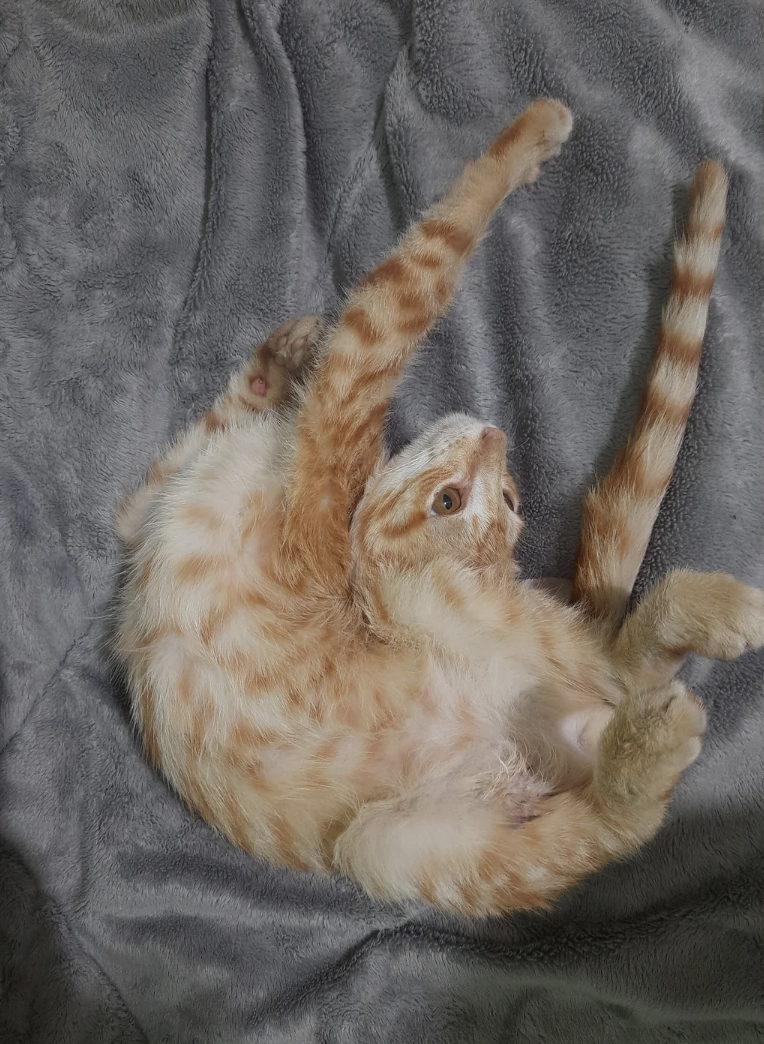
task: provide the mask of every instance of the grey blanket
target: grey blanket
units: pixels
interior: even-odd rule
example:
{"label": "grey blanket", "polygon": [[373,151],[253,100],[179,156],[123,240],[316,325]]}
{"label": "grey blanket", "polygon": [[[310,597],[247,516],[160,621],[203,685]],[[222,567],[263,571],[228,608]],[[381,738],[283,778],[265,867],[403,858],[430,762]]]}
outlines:
{"label": "grey blanket", "polygon": [[761,77],[764,30],[759,0],[209,0],[2,0],[0,7],[0,648],[2,667],[0,786],[0,1037],[3,1042],[510,1042],[754,1042],[764,1038],[764,657],[752,653],[734,666],[691,661],[686,673],[710,711],[704,754],[680,782],[666,827],[640,855],[591,879],[548,913],[477,924],[370,902],[351,883],[279,871],[251,860],[192,817],[144,762],[129,723],[125,695],[111,672],[107,639],[120,558],[111,519],[117,497],[134,485],[157,449],[214,396],[229,372],[267,332],[292,315],[331,308],[415,216],[529,99],[542,93],[566,99],[578,119],[571,141],[534,186],[509,199],[472,264],[453,309],[418,357],[391,416],[391,438],[400,442],[442,412],[464,407],[512,432],[511,461],[528,510],[522,560],[529,576],[570,575],[582,493],[596,468],[605,469],[628,429],[650,356],[670,270],[669,245],[696,162],[717,156],[731,172],[729,225],[711,312],[700,390],[679,466],[640,579],[643,588],[674,566],[721,569],[764,587],[764,120]]}

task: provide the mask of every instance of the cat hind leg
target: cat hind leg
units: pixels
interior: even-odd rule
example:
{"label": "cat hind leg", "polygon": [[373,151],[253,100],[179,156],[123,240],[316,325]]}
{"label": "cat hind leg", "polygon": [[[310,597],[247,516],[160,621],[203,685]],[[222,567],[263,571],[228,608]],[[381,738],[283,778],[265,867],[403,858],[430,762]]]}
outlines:
{"label": "cat hind leg", "polygon": [[614,641],[616,659],[632,679],[656,684],[669,679],[677,672],[686,653],[732,661],[747,652],[764,645],[764,591],[747,586],[731,576],[721,573],[697,573],[685,570],[676,570],[668,575],[653,591],[649,592],[625,621]]}
{"label": "cat hind leg", "polygon": [[421,900],[454,913],[471,916],[491,916],[518,910],[546,908],[563,892],[607,864],[632,853],[656,833],[664,817],[667,803],[680,773],[699,755],[706,716],[697,699],[677,681],[666,687],[627,694],[603,730],[596,751],[593,775],[587,782],[563,792],[540,797],[531,815],[518,824],[512,813],[512,799],[484,793],[458,797],[442,794],[413,800],[405,796],[362,805],[356,817],[335,843],[332,869],[347,874],[380,900]]}

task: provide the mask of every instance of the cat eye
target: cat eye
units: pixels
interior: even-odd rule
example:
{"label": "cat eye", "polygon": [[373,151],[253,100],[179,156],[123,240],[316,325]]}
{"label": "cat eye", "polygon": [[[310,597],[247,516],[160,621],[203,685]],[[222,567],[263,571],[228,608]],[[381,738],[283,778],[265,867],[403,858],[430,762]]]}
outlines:
{"label": "cat eye", "polygon": [[458,512],[462,505],[462,498],[458,490],[452,487],[446,487],[437,494],[432,506],[432,513],[443,516],[452,515]]}

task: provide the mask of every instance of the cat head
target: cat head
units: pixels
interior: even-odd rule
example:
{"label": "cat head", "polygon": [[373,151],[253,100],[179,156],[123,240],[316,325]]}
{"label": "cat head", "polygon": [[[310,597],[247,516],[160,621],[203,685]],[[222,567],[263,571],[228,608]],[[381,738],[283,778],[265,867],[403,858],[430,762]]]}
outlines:
{"label": "cat head", "polygon": [[[507,438],[501,430],[459,413],[440,419],[400,452],[379,466],[369,480],[354,514],[351,532],[356,581],[362,585],[375,584],[382,575],[391,591],[390,580],[397,575],[413,577],[439,562],[480,574],[497,568],[509,577],[517,572],[512,554],[523,527],[518,490],[506,467]],[[374,601],[386,600],[377,589]]]}

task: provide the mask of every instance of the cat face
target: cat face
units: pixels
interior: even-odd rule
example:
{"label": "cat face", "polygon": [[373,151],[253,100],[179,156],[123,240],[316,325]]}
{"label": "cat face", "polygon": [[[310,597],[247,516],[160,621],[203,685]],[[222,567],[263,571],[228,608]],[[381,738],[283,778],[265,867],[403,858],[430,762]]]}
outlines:
{"label": "cat face", "polygon": [[511,563],[513,550],[522,529],[518,491],[506,468],[507,439],[504,433],[471,417],[459,414],[442,418],[376,471],[369,480],[354,516],[351,534],[356,561],[370,560],[378,565],[406,570],[425,565],[440,557],[476,569]]}

